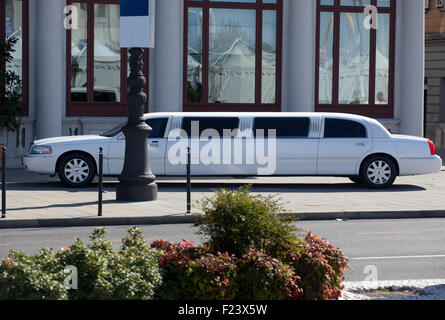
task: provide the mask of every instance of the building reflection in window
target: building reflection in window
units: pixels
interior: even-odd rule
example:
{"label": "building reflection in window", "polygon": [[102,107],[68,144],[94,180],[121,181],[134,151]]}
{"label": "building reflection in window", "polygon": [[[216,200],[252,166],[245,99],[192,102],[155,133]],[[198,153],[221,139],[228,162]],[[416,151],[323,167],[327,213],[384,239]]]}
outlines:
{"label": "building reflection in window", "polygon": [[88,54],[87,49],[88,38],[87,33],[87,23],[88,11],[87,4],[74,3],[73,5],[76,6],[78,14],[78,28],[72,30],[71,60],[71,101],[80,101],[84,102],[87,101],[87,82],[88,78],[87,59]]}
{"label": "building reflection in window", "polygon": [[109,4],[95,4],[94,8],[95,12],[94,29],[94,101],[111,102],[120,102],[121,70],[120,30],[120,6]]}
{"label": "building reflection in window", "polygon": [[22,0],[6,0],[6,38],[13,38],[17,40],[17,42],[14,48],[15,52],[12,53],[13,61],[7,64],[6,69],[13,72],[23,81],[23,19],[22,21],[23,4]]}

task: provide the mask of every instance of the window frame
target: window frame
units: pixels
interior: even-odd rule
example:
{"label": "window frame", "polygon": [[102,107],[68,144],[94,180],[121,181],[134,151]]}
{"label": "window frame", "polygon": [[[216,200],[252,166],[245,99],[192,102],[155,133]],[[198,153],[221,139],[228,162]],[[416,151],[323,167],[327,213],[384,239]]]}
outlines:
{"label": "window frame", "polygon": [[[396,25],[396,14],[397,0],[391,0],[391,7],[378,7],[378,14],[389,14],[391,19],[390,26],[389,71],[388,104],[384,105],[375,103],[376,63],[377,37],[377,30],[373,29],[370,30],[370,50],[369,89],[369,104],[339,104],[339,73],[340,51],[340,19],[341,13],[363,13],[365,6],[341,6],[341,0],[333,0],[335,5],[321,5],[321,0],[317,0],[316,35],[315,102],[315,112],[323,112],[348,113],[378,118],[394,118],[394,99],[395,63]],[[333,64],[332,104],[319,104],[319,97],[320,61],[321,17],[321,12],[332,12],[334,16],[333,39]],[[377,0],[371,0],[371,5],[377,6]]]}
{"label": "window frame", "polygon": [[[282,0],[277,0],[277,4],[263,3],[263,0],[257,0],[253,3],[249,3],[218,1],[202,0],[203,1],[184,0],[184,39],[183,44],[184,48],[183,55],[183,81],[182,85],[183,95],[183,112],[190,112],[281,112],[282,91],[282,52],[283,18]],[[271,104],[262,103],[262,54],[256,54],[255,71],[255,103],[208,103],[209,79],[209,43],[210,39],[209,26],[209,8],[222,9],[256,9],[256,52],[262,52],[263,10],[275,10],[277,15],[276,58],[276,81],[275,86],[276,94],[275,103]],[[188,103],[186,89],[188,73],[187,67],[188,63],[188,14],[189,8],[202,8],[203,12],[202,41],[203,49],[202,61],[203,59],[202,71],[203,75],[202,94],[202,101],[199,103]]]}
{"label": "window frame", "polygon": [[[294,135],[279,135],[278,132],[279,128],[276,128],[277,132],[276,138],[279,139],[309,139],[309,138],[311,131],[311,118],[308,116],[303,116],[283,117],[285,116],[279,117],[266,117],[262,116],[264,117],[254,117],[252,127],[255,138],[257,137],[257,130],[265,130],[264,135],[265,139],[266,138],[268,137],[268,133],[266,129],[257,128],[257,121],[260,120],[266,121],[267,120],[269,121],[273,119],[274,120],[289,120],[296,121],[301,120],[306,122],[307,120],[307,131],[306,135],[302,136]],[[267,129],[270,130],[274,128],[272,128]],[[306,130],[306,126],[304,129]]]}
{"label": "window frame", "polygon": [[[350,139],[348,140],[357,139],[363,139],[368,140],[369,138],[369,134],[367,126],[362,122],[358,120],[348,119],[342,119],[336,118],[330,117],[332,118],[324,118],[323,132],[322,134],[323,140],[343,140]],[[327,125],[328,121],[339,121],[348,122],[360,125],[363,127],[365,133],[365,137],[326,137],[326,135]]]}
{"label": "window frame", "polygon": [[152,132],[153,134],[153,130],[148,138],[149,140],[152,139],[165,139],[167,129],[169,118],[167,117],[160,117],[158,118],[151,118],[145,119],[146,124],[153,128],[155,126],[150,125],[149,121],[161,121],[161,127],[162,135],[158,136],[151,136]]}
{"label": "window frame", "polygon": [[[22,42],[22,73],[21,77],[22,85],[22,98],[23,116],[29,116],[29,0],[22,0],[22,31],[23,35]],[[0,0],[0,41],[6,41],[6,0]],[[2,64],[1,68],[5,69],[7,67]]]}
{"label": "window frame", "polygon": [[[120,5],[120,0],[67,0],[67,5],[71,5],[74,3],[83,3],[88,5],[87,24],[87,101],[71,101],[71,78],[72,40],[71,30],[66,31],[67,50],[66,51],[66,112],[67,116],[104,117],[124,117],[129,115],[127,97],[128,60],[128,49],[121,48],[121,60],[120,71],[121,75],[120,98],[120,102],[106,102],[94,101],[94,21],[95,17],[94,10],[94,5],[99,4],[103,4]],[[146,85],[144,91],[148,96],[149,84],[149,49],[144,49],[144,75],[146,79]],[[145,112],[149,113],[148,102],[148,98],[147,99],[145,107]]]}
{"label": "window frame", "polygon": [[196,139],[200,137],[205,130],[209,129],[213,129],[219,132],[220,138],[224,138],[224,132],[220,132],[220,131],[214,128],[208,128],[202,129],[204,128],[200,125],[199,130],[200,128],[199,137],[193,136],[190,127],[190,132],[187,130],[189,126],[185,127],[185,123],[189,122],[190,126],[192,122],[199,122],[201,123],[202,120],[210,120],[208,119],[214,120],[218,122],[226,120],[230,120],[231,121],[233,120],[237,122],[236,126],[232,128],[223,128],[223,130],[234,130],[239,129],[240,124],[242,120],[238,117],[234,116],[226,116],[222,117],[208,116],[209,117],[203,116],[189,116],[185,115],[182,119],[181,122],[181,130],[184,130],[189,138]]}

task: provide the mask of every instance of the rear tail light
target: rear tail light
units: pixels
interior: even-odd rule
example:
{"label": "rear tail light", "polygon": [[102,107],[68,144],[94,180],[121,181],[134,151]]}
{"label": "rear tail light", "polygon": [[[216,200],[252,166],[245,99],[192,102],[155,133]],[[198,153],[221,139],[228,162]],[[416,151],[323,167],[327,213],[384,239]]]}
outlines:
{"label": "rear tail light", "polygon": [[431,153],[431,155],[436,155],[437,153],[436,147],[433,141],[429,140],[428,141]]}

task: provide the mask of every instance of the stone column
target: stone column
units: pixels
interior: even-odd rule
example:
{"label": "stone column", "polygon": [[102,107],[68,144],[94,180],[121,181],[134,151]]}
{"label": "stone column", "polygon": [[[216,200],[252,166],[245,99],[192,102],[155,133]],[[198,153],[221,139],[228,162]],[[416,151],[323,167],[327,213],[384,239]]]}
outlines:
{"label": "stone column", "polygon": [[150,72],[151,86],[153,89],[150,93],[154,95],[150,100],[150,112],[180,112],[183,108],[183,37],[184,27],[183,23],[184,7],[183,1],[173,0],[156,1],[156,44],[152,56],[153,57]]}
{"label": "stone column", "polygon": [[36,10],[35,17],[36,21],[35,55],[35,100],[36,134],[37,138],[44,138],[62,135],[62,122],[63,112],[66,107],[66,31],[63,26],[65,0],[39,0],[36,5]]}
{"label": "stone column", "polygon": [[416,136],[423,136],[424,118],[424,48],[425,44],[424,21],[424,5],[423,1],[415,0],[404,0],[396,2],[399,7],[397,19],[401,19],[397,26],[396,37],[400,37],[397,42],[396,55],[400,60],[397,64],[399,69],[399,76],[395,82],[398,99],[397,103],[399,110],[401,123],[400,128],[401,133]]}
{"label": "stone column", "polygon": [[316,1],[312,0],[283,0],[283,48],[282,85],[283,89],[282,104],[282,111],[286,112],[310,112],[314,111],[315,101],[315,59],[316,55],[315,51],[316,27]]}

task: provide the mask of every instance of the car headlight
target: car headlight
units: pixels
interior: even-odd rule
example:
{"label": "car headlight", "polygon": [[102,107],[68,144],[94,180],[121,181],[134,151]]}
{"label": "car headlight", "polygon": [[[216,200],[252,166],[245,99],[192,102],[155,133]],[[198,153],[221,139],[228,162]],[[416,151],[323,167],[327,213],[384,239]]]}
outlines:
{"label": "car headlight", "polygon": [[33,154],[52,154],[52,148],[47,146],[33,146],[30,153]]}

